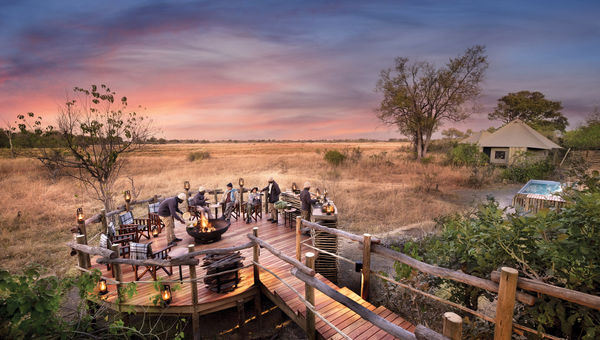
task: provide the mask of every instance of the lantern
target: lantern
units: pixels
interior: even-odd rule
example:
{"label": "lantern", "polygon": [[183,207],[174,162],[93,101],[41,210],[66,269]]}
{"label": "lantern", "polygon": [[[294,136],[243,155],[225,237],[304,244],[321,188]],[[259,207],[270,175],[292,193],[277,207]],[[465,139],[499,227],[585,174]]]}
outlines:
{"label": "lantern", "polygon": [[76,212],[77,222],[80,223],[84,223],[84,216],[82,208],[80,207],[81,208],[77,208],[77,214]]}
{"label": "lantern", "polygon": [[298,188],[297,189],[297,185],[294,181],[294,183],[292,183],[292,190],[295,194],[297,192]]}
{"label": "lantern", "polygon": [[99,281],[97,286],[99,291],[98,294],[100,295],[104,295],[108,293],[108,289],[107,284],[105,279],[101,278]]}
{"label": "lantern", "polygon": [[165,305],[169,305],[171,303],[172,299],[172,297],[170,285],[166,285],[165,283],[162,288],[160,294],[161,292],[161,299]]}
{"label": "lantern", "polygon": [[131,201],[131,194],[129,190],[126,190],[124,193],[124,200],[128,203],[132,202]]}
{"label": "lantern", "polygon": [[244,179],[240,177],[238,183],[240,187],[243,187],[244,185]]}
{"label": "lantern", "polygon": [[318,189],[317,187],[316,192],[317,197],[320,197],[321,196],[321,192],[319,188]]}
{"label": "lantern", "polygon": [[155,227],[152,232],[153,237],[157,238],[159,235],[158,228]]}
{"label": "lantern", "polygon": [[190,190],[190,183],[189,181],[185,181],[184,184],[184,189],[187,190],[185,191]]}

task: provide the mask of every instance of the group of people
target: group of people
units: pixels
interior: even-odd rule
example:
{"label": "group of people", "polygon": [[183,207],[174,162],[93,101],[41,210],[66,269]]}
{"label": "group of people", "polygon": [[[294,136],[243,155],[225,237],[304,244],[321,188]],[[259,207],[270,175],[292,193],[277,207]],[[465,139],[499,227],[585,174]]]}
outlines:
{"label": "group of people", "polygon": [[[176,237],[174,230],[174,220],[176,219],[184,224],[186,223],[179,214],[183,214],[178,205],[186,200],[186,193],[180,193],[179,195],[163,200],[160,205],[158,210],[158,214],[165,227],[167,234],[167,240],[169,245],[173,245],[182,240]],[[220,202],[223,212],[223,218],[229,222],[234,209],[238,206],[239,201],[239,190],[233,188],[233,183],[228,183],[225,191]],[[267,186],[260,191],[266,192],[268,207],[271,214],[268,220],[273,223],[277,223],[277,211],[273,205],[279,200],[281,192],[279,186],[271,176]],[[198,212],[206,214],[210,220],[213,218],[205,195],[207,190],[201,186],[197,194],[189,201],[189,205],[194,206]],[[250,219],[253,212],[257,209],[261,209],[261,193],[257,187],[253,187],[250,191],[246,204],[247,211],[246,218],[246,223],[250,223]]]}

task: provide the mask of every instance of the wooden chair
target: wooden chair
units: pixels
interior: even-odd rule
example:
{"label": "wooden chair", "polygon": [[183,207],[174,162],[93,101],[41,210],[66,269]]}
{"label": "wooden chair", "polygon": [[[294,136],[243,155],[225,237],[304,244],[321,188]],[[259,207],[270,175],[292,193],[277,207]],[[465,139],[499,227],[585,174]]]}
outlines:
{"label": "wooden chair", "polygon": [[149,219],[135,219],[131,211],[128,211],[123,214],[119,215],[120,227],[120,234],[136,233],[135,243],[139,241],[143,235],[146,239],[150,239],[150,224]]}
{"label": "wooden chair", "polygon": [[[262,219],[262,203],[263,202],[259,201],[253,205],[253,207],[252,211],[250,215],[250,219],[252,219],[257,222],[259,218]],[[246,220],[248,219],[248,215],[247,202],[242,202],[242,217],[245,221]]]}
{"label": "wooden chair", "polygon": [[[154,259],[160,259],[167,260],[169,251],[173,248],[173,245],[164,248],[158,251],[153,252],[151,246],[152,242],[146,244],[138,243],[130,243],[131,251],[130,258],[139,260]],[[149,273],[156,282],[157,278],[157,273],[159,269],[162,269],[168,276],[172,276],[173,271],[172,265],[168,268],[163,266],[155,265],[146,265],[144,269],[140,274],[140,266],[134,264],[135,280],[137,281],[141,279],[146,273]]]}
{"label": "wooden chair", "polygon": [[157,229],[159,234],[160,233],[161,233],[164,227],[164,225],[161,220],[158,214],[158,209],[160,205],[160,203],[150,203],[148,206],[148,218],[150,226],[151,231]]}
{"label": "wooden chair", "polygon": [[[104,248],[111,249],[112,244],[119,244],[119,256],[125,258],[129,257],[130,251],[130,243],[134,241],[135,237],[135,233],[125,234],[118,235],[114,227],[114,223],[111,221],[108,227],[107,234],[101,233],[100,238],[99,247]],[[111,265],[107,263],[107,270],[111,270],[114,278],[114,272]]]}

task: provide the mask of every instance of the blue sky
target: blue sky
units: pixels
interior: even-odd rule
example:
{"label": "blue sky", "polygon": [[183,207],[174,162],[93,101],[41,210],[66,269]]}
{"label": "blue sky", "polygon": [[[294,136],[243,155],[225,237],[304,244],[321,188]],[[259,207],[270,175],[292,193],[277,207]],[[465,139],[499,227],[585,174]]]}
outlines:
{"label": "blue sky", "polygon": [[167,138],[243,139],[250,138],[389,138],[398,136],[394,129],[383,126],[374,117],[373,110],[381,99],[374,89],[380,70],[389,67],[397,56],[443,63],[475,44],[486,45],[490,63],[477,107],[468,121],[443,127],[480,129],[499,124],[486,119],[500,96],[521,90],[540,90],[550,99],[562,101],[565,113],[575,127],[600,101],[600,1],[314,1],[225,1],[221,2],[155,1],[99,2],[77,1],[1,1],[0,7],[0,119],[7,120],[22,112],[35,111],[51,120],[74,86],[106,83],[136,104],[142,104]]}

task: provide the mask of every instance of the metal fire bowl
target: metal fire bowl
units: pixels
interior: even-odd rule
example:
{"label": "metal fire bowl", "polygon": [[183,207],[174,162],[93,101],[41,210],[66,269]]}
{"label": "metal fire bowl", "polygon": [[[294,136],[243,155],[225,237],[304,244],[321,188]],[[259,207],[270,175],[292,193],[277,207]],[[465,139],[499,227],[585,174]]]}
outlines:
{"label": "metal fire bowl", "polygon": [[231,223],[226,221],[223,219],[209,219],[209,221],[215,229],[214,231],[210,232],[199,232],[198,228],[192,227],[187,227],[186,229],[187,233],[195,239],[196,243],[204,244],[216,242],[221,239],[221,235],[227,231]]}

